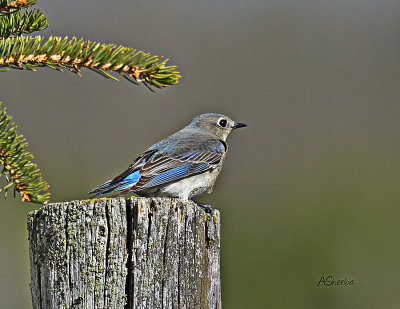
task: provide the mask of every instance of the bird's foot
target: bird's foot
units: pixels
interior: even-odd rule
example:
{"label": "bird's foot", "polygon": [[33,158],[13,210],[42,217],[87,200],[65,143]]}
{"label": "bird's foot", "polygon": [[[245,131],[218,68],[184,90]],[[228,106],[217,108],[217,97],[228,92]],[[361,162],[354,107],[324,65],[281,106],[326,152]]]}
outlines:
{"label": "bird's foot", "polygon": [[208,213],[212,213],[213,211],[213,209],[211,205],[210,204],[195,202],[197,205],[198,206],[202,208]]}

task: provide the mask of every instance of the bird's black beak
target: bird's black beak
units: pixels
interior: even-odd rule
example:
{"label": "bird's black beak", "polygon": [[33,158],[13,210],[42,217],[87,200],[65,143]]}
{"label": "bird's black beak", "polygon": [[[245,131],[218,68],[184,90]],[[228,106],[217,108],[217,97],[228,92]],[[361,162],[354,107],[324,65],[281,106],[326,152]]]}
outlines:
{"label": "bird's black beak", "polygon": [[232,129],[243,128],[241,127],[246,127],[248,126],[244,123],[237,122],[237,124],[236,122],[232,128]]}

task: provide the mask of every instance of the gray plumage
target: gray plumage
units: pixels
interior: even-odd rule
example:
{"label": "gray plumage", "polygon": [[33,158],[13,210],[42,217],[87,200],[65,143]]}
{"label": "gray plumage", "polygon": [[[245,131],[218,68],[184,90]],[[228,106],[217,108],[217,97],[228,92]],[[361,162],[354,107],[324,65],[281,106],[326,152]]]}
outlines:
{"label": "gray plumage", "polygon": [[120,196],[131,192],[144,197],[156,196],[177,197],[183,199],[190,199],[203,193],[210,193],[222,167],[228,149],[226,139],[230,132],[234,129],[247,126],[242,123],[236,123],[227,116],[220,114],[208,113],[195,117],[188,126],[155,144],[148,149],[131,164],[127,170],[120,175],[89,192],[95,196],[111,193],[115,196]]}

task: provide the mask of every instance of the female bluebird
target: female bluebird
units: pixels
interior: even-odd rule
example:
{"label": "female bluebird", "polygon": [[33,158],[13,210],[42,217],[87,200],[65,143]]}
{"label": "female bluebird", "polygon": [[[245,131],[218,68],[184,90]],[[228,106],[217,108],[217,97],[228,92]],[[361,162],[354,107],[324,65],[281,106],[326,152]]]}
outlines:
{"label": "female bluebird", "polygon": [[235,122],[225,115],[212,113],[207,113],[196,117],[183,129],[153,145],[135,160],[125,172],[89,192],[93,197],[113,192],[115,196],[121,196],[131,192],[139,196],[152,197],[174,197],[187,200],[204,193],[211,193],[215,181],[221,170],[227,151],[226,138],[233,129],[248,126],[243,123]]}

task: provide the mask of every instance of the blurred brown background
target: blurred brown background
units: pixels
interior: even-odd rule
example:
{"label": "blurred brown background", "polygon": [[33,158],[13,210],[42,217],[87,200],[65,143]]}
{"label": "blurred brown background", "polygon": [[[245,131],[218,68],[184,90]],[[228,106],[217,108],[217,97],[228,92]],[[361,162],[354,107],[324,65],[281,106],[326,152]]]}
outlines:
{"label": "blurred brown background", "polygon": [[[399,308],[398,280],[400,276],[399,224],[400,144],[400,2],[396,0],[276,1],[84,1],[61,1],[39,0],[38,5],[47,14],[50,25],[43,35],[76,36],[96,41],[122,44],[170,58],[170,63],[178,65],[183,77],[179,85],[152,93],[143,86],[137,87],[123,80],[117,83],[85,70],[82,77],[40,68],[37,73],[16,71],[0,74],[0,98],[30,144],[29,148],[51,187],[52,201],[65,201],[88,198],[86,192],[124,170],[133,159],[153,143],[181,128],[194,116],[204,112],[218,112],[247,123],[248,127],[232,134],[229,139],[230,152],[213,194],[202,197],[201,201],[210,203],[222,212],[222,257],[223,305],[227,308]],[[39,206],[0,198],[0,308],[30,308],[28,245],[26,227],[26,214]],[[320,277],[329,275],[354,280],[354,287],[317,287]]]}

